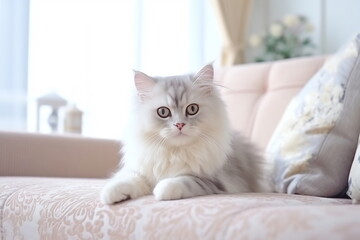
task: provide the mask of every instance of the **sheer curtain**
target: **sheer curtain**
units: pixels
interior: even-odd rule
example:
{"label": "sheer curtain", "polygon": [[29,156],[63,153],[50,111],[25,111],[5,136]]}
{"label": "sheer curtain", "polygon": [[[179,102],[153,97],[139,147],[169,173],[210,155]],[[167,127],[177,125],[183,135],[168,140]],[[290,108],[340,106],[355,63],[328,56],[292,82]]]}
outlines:
{"label": "sheer curtain", "polygon": [[[34,131],[36,124],[36,101],[38,97],[54,92],[67,100],[70,104],[76,104],[78,108],[84,112],[83,119],[83,134],[90,136],[108,138],[118,136],[124,123],[124,115],[127,111],[127,97],[131,89],[131,76],[135,55],[135,32],[134,1],[126,0],[31,0],[31,6],[29,60],[29,96],[28,127],[30,131]],[[44,132],[49,132],[50,130],[46,123],[46,108],[40,111],[40,125]]]}
{"label": "sheer curtain", "polygon": [[5,130],[26,130],[26,112],[27,104],[26,100],[27,86],[27,72],[28,50],[28,31],[29,9],[29,0],[0,0],[0,129]]}
{"label": "sheer curtain", "polygon": [[56,92],[69,101],[76,103],[79,108],[84,111],[83,126],[83,134],[90,136],[112,138],[118,138],[125,124],[133,90],[132,69],[140,70],[152,75],[182,74],[196,71],[200,66],[217,58],[220,52],[220,42],[214,17],[207,0],[48,0],[31,0],[29,67],[29,130],[35,130],[35,120],[36,98],[50,92]]}
{"label": "sheer curtain", "polygon": [[152,75],[167,75],[182,74],[196,71],[203,65],[209,62],[217,59],[220,53],[220,38],[215,17],[213,15],[213,10],[207,0],[140,0],[141,4],[140,28],[139,47],[139,67],[144,71]]}

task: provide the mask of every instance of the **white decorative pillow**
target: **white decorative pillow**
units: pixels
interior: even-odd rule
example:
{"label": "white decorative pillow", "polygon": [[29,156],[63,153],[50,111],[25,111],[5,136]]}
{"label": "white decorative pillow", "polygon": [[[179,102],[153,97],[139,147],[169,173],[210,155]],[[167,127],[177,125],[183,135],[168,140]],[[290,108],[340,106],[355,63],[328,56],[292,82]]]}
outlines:
{"label": "white decorative pillow", "polygon": [[347,187],[347,179],[356,148],[360,127],[360,33],[327,61],[324,65],[309,81],[301,91],[292,101],[287,108],[269,143],[267,150],[269,156],[274,162],[274,174],[276,190],[280,192],[329,197],[344,193]]}
{"label": "white decorative pillow", "polygon": [[353,203],[360,203],[360,141],[359,139],[358,145],[354,159],[352,165],[351,170],[349,176],[348,185],[349,183],[349,188],[347,193],[349,197],[353,200]]}

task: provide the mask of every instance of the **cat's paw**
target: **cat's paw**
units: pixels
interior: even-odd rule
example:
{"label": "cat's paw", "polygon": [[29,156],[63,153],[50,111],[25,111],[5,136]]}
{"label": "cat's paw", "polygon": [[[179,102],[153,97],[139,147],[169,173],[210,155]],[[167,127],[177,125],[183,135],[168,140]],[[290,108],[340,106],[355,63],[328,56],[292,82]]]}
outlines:
{"label": "cat's paw", "polygon": [[100,199],[103,204],[112,204],[131,198],[132,192],[132,184],[128,182],[113,181],[109,181],[102,190],[100,195]]}
{"label": "cat's paw", "polygon": [[155,187],[153,191],[153,192],[155,199],[160,200],[171,200],[180,199],[184,197],[184,192],[186,189],[184,188],[184,184],[179,179],[173,178],[168,178],[160,181]]}
{"label": "cat's paw", "polygon": [[116,179],[110,180],[101,191],[100,198],[101,202],[105,204],[112,204],[123,201],[129,199],[134,199],[144,195],[150,194],[151,192],[150,186],[146,182],[141,179],[134,178],[132,179],[125,179],[127,180]]}

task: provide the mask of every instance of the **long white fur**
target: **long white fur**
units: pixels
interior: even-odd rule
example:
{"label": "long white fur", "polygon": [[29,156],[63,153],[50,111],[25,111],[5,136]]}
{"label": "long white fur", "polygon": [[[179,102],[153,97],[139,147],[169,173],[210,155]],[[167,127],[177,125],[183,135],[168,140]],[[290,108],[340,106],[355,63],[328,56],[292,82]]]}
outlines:
{"label": "long white fur", "polygon": [[[230,193],[256,191],[267,191],[264,177],[265,171],[263,159],[258,154],[258,150],[240,136],[233,133],[230,127],[225,106],[213,83],[213,69],[211,65],[207,65],[194,76],[182,76],[159,79],[152,78],[140,72],[135,72],[135,82],[139,95],[139,100],[127,130],[127,135],[123,140],[123,156],[120,169],[110,180],[101,193],[102,202],[110,204],[130,198],[135,198],[153,193],[156,199],[163,200],[176,199],[207,194],[226,192]],[[162,106],[166,106],[171,110],[172,116],[166,119],[162,119],[157,115],[156,109]],[[193,102],[200,106],[199,112],[193,116],[185,115],[185,108]],[[186,124],[179,135],[179,129],[173,125],[178,122]]]}

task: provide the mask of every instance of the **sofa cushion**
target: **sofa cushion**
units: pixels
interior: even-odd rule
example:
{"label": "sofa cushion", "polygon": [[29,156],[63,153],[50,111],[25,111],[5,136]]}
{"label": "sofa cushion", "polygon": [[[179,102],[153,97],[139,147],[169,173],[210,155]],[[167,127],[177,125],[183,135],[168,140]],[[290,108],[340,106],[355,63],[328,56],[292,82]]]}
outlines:
{"label": "sofa cushion", "polygon": [[359,55],[360,49],[360,33],[336,54],[328,60],[325,64],[292,101],[287,108],[267,148],[267,153],[275,162],[275,176],[276,188],[278,192],[302,194],[320,196],[335,196],[347,189],[347,179],[356,147],[357,140],[360,129],[360,59]]}
{"label": "sofa cushion", "polygon": [[288,104],[292,99],[323,64],[327,56],[317,56],[315,57],[306,57],[279,61],[268,63],[257,63],[233,66],[233,67],[216,71],[216,77],[220,84],[224,86],[222,93],[228,109],[229,118],[234,129],[241,132],[259,146],[264,151],[271,136]]}
{"label": "sofa cushion", "polygon": [[360,136],[356,152],[351,168],[348,181],[349,188],[347,192],[348,196],[352,198],[353,199],[353,203],[360,203]]}
{"label": "sofa cushion", "polygon": [[345,239],[357,239],[359,231],[360,219],[360,208],[353,208],[350,199],[330,199],[315,197],[280,194],[276,193],[268,194],[259,194],[215,195],[172,201],[156,201],[152,195],[110,206],[101,204],[98,195],[106,180],[85,179],[41,178],[0,177],[0,239],[177,239],[290,239],[303,239],[307,237],[315,239],[319,238],[319,233],[324,233],[320,238],[325,240],[329,236],[351,236]]}

